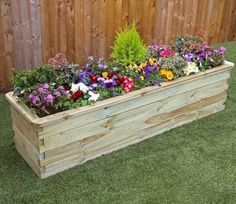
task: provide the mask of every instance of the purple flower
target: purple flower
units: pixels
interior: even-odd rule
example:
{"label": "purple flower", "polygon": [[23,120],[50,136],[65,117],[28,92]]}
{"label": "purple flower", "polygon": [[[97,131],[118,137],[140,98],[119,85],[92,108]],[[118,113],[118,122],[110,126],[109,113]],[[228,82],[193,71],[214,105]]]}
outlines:
{"label": "purple flower", "polygon": [[114,80],[110,79],[109,80],[105,80],[104,82],[105,88],[110,88],[114,86],[116,85],[114,84],[116,84]]}
{"label": "purple flower", "polygon": [[52,103],[54,99],[54,98],[52,94],[48,94],[44,99],[47,103]]}
{"label": "purple flower", "polygon": [[45,92],[43,87],[38,87],[37,91],[41,94],[44,94]]}
{"label": "purple flower", "polygon": [[43,84],[42,88],[47,89],[49,88],[49,84],[45,83],[46,84]]}
{"label": "purple flower", "polygon": [[31,92],[28,96],[29,99],[31,100],[34,96]]}
{"label": "purple flower", "polygon": [[140,75],[136,75],[136,79],[139,80],[140,80]]}
{"label": "purple flower", "polygon": [[40,101],[40,98],[37,96],[33,96],[31,99],[32,103],[35,104]]}
{"label": "purple flower", "polygon": [[191,62],[194,55],[191,53],[189,54],[184,55],[184,57],[185,61],[190,62]]}
{"label": "purple flower", "polygon": [[98,68],[103,69],[104,69],[104,65],[99,63],[98,66]]}
{"label": "purple flower", "polygon": [[150,79],[150,74],[148,73],[146,73],[145,76],[146,79]]}
{"label": "purple flower", "polygon": [[58,91],[57,91],[53,94],[57,97],[60,97],[61,95],[62,94]]}
{"label": "purple flower", "polygon": [[227,49],[222,46],[219,50],[221,55],[224,55],[226,50]]}
{"label": "purple flower", "polygon": [[59,91],[64,91],[65,90],[63,86],[60,86],[56,89]]}

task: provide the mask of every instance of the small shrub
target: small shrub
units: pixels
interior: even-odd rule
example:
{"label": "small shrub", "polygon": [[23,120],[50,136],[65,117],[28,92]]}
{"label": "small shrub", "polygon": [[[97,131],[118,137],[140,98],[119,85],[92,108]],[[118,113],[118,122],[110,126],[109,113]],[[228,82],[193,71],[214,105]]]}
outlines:
{"label": "small shrub", "polygon": [[145,59],[147,55],[147,47],[146,47],[141,39],[140,35],[137,30],[135,24],[134,24],[130,27],[125,27],[119,32],[117,32],[117,34],[114,45],[112,54],[111,55],[112,59],[120,63],[121,65],[126,66],[132,64],[133,64],[138,61],[140,62],[144,60],[146,60]]}

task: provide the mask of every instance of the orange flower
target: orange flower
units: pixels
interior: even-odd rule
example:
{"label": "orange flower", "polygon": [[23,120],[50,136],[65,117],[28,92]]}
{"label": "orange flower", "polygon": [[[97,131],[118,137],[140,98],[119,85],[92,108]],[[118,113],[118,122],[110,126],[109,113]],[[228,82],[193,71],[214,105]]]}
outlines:
{"label": "orange flower", "polygon": [[172,80],[174,76],[173,72],[171,71],[167,71],[166,76],[166,77],[168,80]]}

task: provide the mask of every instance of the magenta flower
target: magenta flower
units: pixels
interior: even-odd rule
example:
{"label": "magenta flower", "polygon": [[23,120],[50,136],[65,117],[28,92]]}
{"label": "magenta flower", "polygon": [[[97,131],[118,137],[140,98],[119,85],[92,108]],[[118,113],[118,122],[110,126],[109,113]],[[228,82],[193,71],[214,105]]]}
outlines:
{"label": "magenta flower", "polygon": [[62,94],[58,91],[57,91],[53,94],[57,97],[60,97],[61,95]]}
{"label": "magenta flower", "polygon": [[31,92],[28,96],[29,99],[31,100],[34,96]]}
{"label": "magenta flower", "polygon": [[44,94],[45,92],[43,87],[39,87],[37,90],[40,94]]}
{"label": "magenta flower", "polygon": [[43,84],[42,88],[47,89],[49,88],[49,84],[48,83],[44,83],[46,84]]}
{"label": "magenta flower", "polygon": [[47,103],[53,103],[54,97],[52,94],[48,94],[44,99]]}
{"label": "magenta flower", "polygon": [[33,96],[31,99],[32,103],[35,104],[39,102],[40,100],[41,99],[37,96]]}
{"label": "magenta flower", "polygon": [[65,90],[63,86],[60,86],[56,89],[59,91],[64,91]]}

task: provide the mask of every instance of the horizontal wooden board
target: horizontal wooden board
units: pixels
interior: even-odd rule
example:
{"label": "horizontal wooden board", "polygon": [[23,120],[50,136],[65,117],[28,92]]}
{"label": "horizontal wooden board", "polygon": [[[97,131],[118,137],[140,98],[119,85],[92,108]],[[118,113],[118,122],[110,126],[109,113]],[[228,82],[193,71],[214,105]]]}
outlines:
{"label": "horizontal wooden board", "polygon": [[[84,126],[60,132],[59,134],[49,136],[44,138],[44,145],[40,146],[40,152],[42,152],[59,147],[84,138],[89,137],[92,135],[102,134],[113,129],[117,127],[121,127],[126,124],[134,121],[141,120],[145,120],[157,114],[160,115],[160,119],[161,121],[165,118],[161,118],[161,115],[172,111],[185,106],[192,103],[201,101],[202,98],[210,97],[223,92],[227,89],[228,85],[226,80],[218,82],[196,89],[175,96],[159,101],[143,106],[138,107],[129,111],[112,116]],[[133,104],[135,107],[135,102]]]}
{"label": "horizontal wooden board", "polygon": [[214,103],[210,104],[183,114],[171,119],[167,120],[163,122],[152,126],[146,127],[144,129],[135,131],[135,128],[130,131],[122,129],[119,131],[110,132],[106,135],[101,136],[93,136],[96,138],[87,138],[82,141],[81,151],[77,154],[59,161],[45,166],[45,176],[49,176],[59,172],[63,171],[79,164],[81,164],[89,160],[111,152],[124,147],[134,144],[143,140],[164,132],[171,129],[190,122],[197,119],[201,118],[224,109],[224,105],[225,97]]}
{"label": "horizontal wooden board", "polygon": [[17,127],[18,131],[27,138],[36,149],[39,149],[40,139],[37,137],[36,132],[36,131],[29,121],[26,120],[14,107],[11,107],[12,122],[14,127]]}

